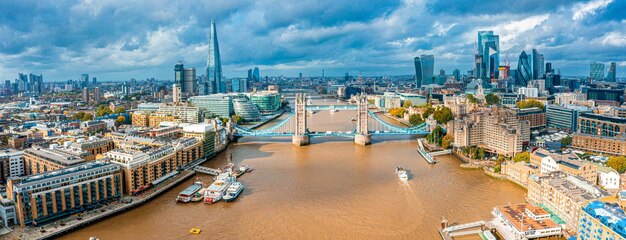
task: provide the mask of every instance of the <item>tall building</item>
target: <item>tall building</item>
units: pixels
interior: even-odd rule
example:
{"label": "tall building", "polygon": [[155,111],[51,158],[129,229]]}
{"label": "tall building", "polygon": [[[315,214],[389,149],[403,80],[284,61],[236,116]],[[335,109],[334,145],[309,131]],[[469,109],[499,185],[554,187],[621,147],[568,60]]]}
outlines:
{"label": "tall building", "polygon": [[80,83],[81,87],[86,88],[84,87],[89,87],[89,74],[81,74]]}
{"label": "tall building", "polygon": [[260,81],[260,72],[258,67],[255,67],[253,71],[253,74],[252,75],[255,81],[258,82]]}
{"label": "tall building", "polygon": [[527,86],[532,77],[532,74],[529,60],[528,55],[523,50],[519,57],[518,63],[516,80],[515,85],[522,86]]}
{"label": "tall building", "polygon": [[215,22],[213,18],[211,25],[209,40],[209,48],[207,64],[207,74],[208,80],[211,85],[211,93],[226,93],[225,88],[222,82],[222,68],[219,47],[217,34]]}
{"label": "tall building", "polygon": [[532,67],[533,79],[541,79],[545,73],[544,68],[544,58],[543,54],[540,54],[536,49],[532,49]]}
{"label": "tall building", "polygon": [[433,84],[434,66],[434,55],[422,55],[414,58],[415,69],[416,75],[416,87],[419,88],[423,85]]}
{"label": "tall building", "polygon": [[184,79],[184,66],[182,62],[180,60],[175,66],[175,73],[174,84],[178,84],[180,87],[183,83]]}
{"label": "tall building", "polygon": [[92,80],[92,84],[95,88],[96,87],[98,86],[97,82],[97,78],[95,77],[93,77]]}
{"label": "tall building", "polygon": [[89,89],[86,87],[84,87],[82,93],[83,102],[88,103],[89,101]]}
{"label": "tall building", "polygon": [[196,82],[196,69],[194,68],[184,68],[183,73],[182,94],[186,96],[190,96],[195,95],[196,89],[195,90]]}
{"label": "tall building", "polygon": [[100,94],[99,87],[95,87],[94,89],[93,96],[94,101],[96,105],[99,104],[101,99]]}
{"label": "tall building", "polygon": [[616,62],[611,62],[610,65],[608,75],[607,81],[612,82],[616,82]]}
{"label": "tall building", "polygon": [[460,81],[461,79],[460,70],[458,69],[454,69],[453,72],[453,76],[455,77],[455,81]]}
{"label": "tall building", "polygon": [[479,31],[478,34],[477,59],[476,61],[480,68],[476,70],[479,72],[478,77],[485,79],[489,79],[498,78],[499,72],[498,73],[499,61],[499,35],[494,35],[492,31]]}
{"label": "tall building", "polygon": [[595,62],[590,64],[590,78],[594,80],[595,81],[603,81],[604,79],[604,67],[605,67],[603,63],[599,63]]}

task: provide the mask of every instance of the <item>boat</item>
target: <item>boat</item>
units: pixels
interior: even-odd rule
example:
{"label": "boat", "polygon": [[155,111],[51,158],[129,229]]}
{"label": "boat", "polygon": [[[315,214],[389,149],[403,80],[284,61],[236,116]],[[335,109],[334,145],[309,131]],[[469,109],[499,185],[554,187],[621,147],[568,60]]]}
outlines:
{"label": "boat", "polygon": [[331,108],[330,113],[333,114],[339,110],[335,109],[332,109]]}
{"label": "boat", "polygon": [[247,166],[242,164],[234,171],[232,175],[238,178],[239,177],[245,173],[251,172],[252,170],[253,169]]}
{"label": "boat", "polygon": [[191,201],[193,196],[202,188],[202,182],[193,182],[195,183],[185,189],[181,192],[178,195],[176,200],[179,202],[181,202],[186,203]]}
{"label": "boat", "polygon": [[244,188],[243,184],[242,184],[239,182],[235,182],[231,184],[227,190],[225,196],[224,194],[223,199],[227,202],[229,202],[235,200],[243,190]]}
{"label": "boat", "polygon": [[199,202],[203,200],[204,198],[204,193],[205,193],[207,188],[201,188],[198,192],[193,195],[191,199],[191,202]]}
{"label": "boat", "polygon": [[407,170],[401,167],[396,167],[396,171],[395,172],[402,181],[408,181],[408,174]]}
{"label": "boat", "polygon": [[204,196],[204,203],[211,204],[220,201],[228,188],[231,184],[231,183],[236,181],[236,178],[228,172],[221,174],[217,176],[215,182],[210,185],[206,190]]}

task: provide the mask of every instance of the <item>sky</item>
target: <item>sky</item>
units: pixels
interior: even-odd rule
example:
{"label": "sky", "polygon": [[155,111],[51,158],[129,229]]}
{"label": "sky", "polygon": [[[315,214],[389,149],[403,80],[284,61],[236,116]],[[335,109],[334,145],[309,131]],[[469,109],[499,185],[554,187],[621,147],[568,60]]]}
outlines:
{"label": "sky", "polygon": [[68,1],[58,0],[1,0],[0,5],[0,80],[15,79],[19,72],[44,74],[44,81],[61,81],[79,78],[81,73],[88,73],[102,81],[149,78],[173,79],[175,62],[183,60],[185,67],[196,67],[199,76],[206,68],[209,29],[212,17],[216,20],[224,77],[244,77],[248,69],[259,66],[262,76],[296,76],[301,72],[306,76],[320,76],[323,68],[327,76],[341,76],[347,72],[353,75],[414,75],[413,57],[423,54],[435,54],[435,70],[442,69],[449,73],[457,67],[464,73],[471,70],[478,30],[492,30],[500,36],[500,58],[503,66],[507,52],[512,69],[516,69],[518,55],[524,50],[528,53],[535,48],[564,75],[588,75],[590,62],[618,62],[618,77],[624,77],[626,66],[626,0],[595,0],[589,1],[561,0],[439,1],[407,0],[399,1],[361,0],[217,0],[201,1],[179,0],[135,0],[131,1],[91,0]]}

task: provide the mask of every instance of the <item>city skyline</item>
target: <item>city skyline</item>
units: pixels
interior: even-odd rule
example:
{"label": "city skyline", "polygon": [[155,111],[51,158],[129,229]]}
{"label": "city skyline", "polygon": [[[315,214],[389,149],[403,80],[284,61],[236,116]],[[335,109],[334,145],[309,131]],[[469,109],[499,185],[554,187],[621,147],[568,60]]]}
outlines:
{"label": "city skyline", "polygon": [[[445,69],[448,73],[457,68],[463,73],[473,68],[477,32],[485,30],[500,36],[500,65],[504,65],[506,51],[512,66],[517,66],[517,57],[521,52],[536,49],[564,75],[587,76],[591,62],[603,62],[608,67],[611,61],[617,63],[617,78],[623,78],[623,72],[618,69],[626,65],[620,50],[626,46],[626,33],[622,26],[625,20],[618,12],[626,6],[622,1],[598,0],[583,2],[560,1],[547,8],[532,1],[519,2],[511,1],[508,8],[478,8],[472,1],[458,2],[451,6],[441,2],[406,1],[378,3],[356,6],[352,1],[332,2],[307,2],[276,4],[268,1],[252,2],[242,1],[223,3],[175,3],[173,8],[190,14],[178,15],[165,11],[172,6],[169,2],[127,3],[123,8],[114,2],[91,2],[46,4],[38,2],[0,2],[1,9],[12,9],[0,16],[0,24],[3,34],[21,37],[0,40],[0,80],[13,80],[20,73],[43,74],[46,81],[60,81],[79,78],[81,73],[88,73],[104,81],[152,77],[160,79],[172,79],[171,66],[181,59],[187,66],[202,70],[206,64],[211,19],[215,18],[220,29],[221,57],[225,77],[245,77],[247,69],[259,66],[262,76],[296,76],[301,72],[306,76],[319,76],[323,68],[327,76],[341,76],[346,72],[368,75],[410,75],[414,73],[413,57],[431,53],[437,59],[434,70]],[[33,17],[25,12],[50,12]],[[121,19],[115,15],[129,16]]]}

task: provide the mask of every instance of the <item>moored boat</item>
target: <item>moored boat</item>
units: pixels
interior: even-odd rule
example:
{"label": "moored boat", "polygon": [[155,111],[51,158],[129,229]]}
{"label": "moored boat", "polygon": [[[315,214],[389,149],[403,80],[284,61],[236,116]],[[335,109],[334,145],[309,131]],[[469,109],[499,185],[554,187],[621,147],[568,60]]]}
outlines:
{"label": "moored boat", "polygon": [[191,185],[181,192],[179,194],[177,197],[177,201],[180,202],[186,203],[191,201],[193,196],[202,188],[202,182],[193,182],[195,183]]}
{"label": "moored boat", "polygon": [[244,188],[243,184],[239,182],[234,182],[234,183],[230,185],[226,192],[226,193],[223,197],[223,199],[227,202],[229,202],[235,200],[243,190]]}
{"label": "moored boat", "polygon": [[209,186],[206,190],[204,196],[204,203],[211,204],[220,201],[228,188],[231,184],[231,183],[236,181],[236,178],[229,173],[223,173],[218,175],[214,183]]}

